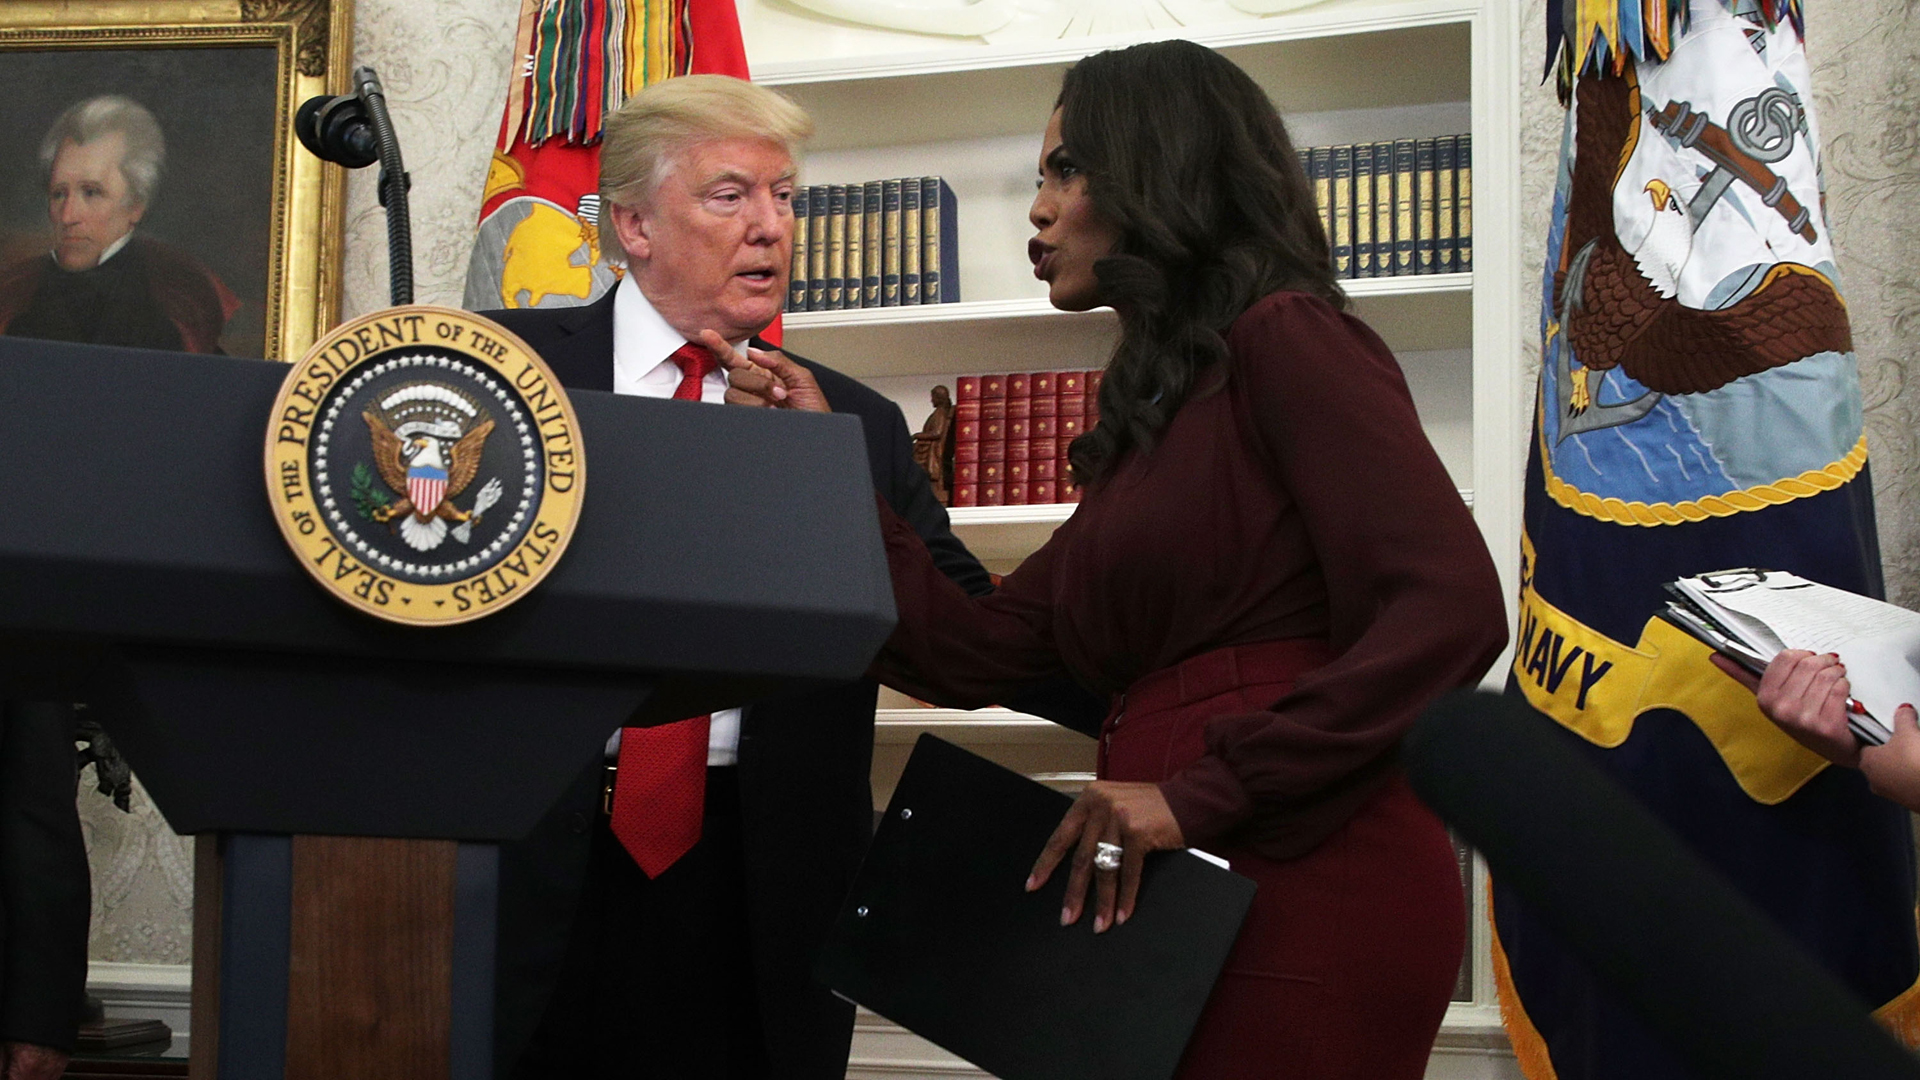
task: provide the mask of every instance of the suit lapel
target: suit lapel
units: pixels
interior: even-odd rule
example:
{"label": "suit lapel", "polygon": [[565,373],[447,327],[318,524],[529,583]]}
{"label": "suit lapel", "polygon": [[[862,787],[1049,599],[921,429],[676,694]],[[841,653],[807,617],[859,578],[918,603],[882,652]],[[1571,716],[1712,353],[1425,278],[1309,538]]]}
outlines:
{"label": "suit lapel", "polygon": [[563,385],[569,389],[614,390],[613,350],[614,346],[613,315],[616,287],[594,303],[568,310],[557,323],[560,338],[543,357]]}

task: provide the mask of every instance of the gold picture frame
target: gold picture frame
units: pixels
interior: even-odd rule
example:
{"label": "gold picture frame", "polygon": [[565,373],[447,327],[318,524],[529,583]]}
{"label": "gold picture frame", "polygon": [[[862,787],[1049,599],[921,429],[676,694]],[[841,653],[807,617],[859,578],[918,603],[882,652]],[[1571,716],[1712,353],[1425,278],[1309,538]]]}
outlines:
{"label": "gold picture frame", "polygon": [[[62,241],[41,148],[56,117],[74,102],[112,95],[134,99],[155,118],[167,144],[158,184],[132,235],[145,235],[190,257],[188,263],[149,260],[151,277],[199,262],[220,309],[219,350],[291,362],[335,322],[339,304],[345,175],[306,152],[293,131],[294,111],[311,96],[346,92],[351,45],[351,0],[8,0],[0,5],[0,98],[10,102],[0,122],[0,332],[6,332],[8,267],[50,275],[51,269],[34,270],[31,259],[59,261]],[[32,235],[34,206],[40,214],[38,250]]]}

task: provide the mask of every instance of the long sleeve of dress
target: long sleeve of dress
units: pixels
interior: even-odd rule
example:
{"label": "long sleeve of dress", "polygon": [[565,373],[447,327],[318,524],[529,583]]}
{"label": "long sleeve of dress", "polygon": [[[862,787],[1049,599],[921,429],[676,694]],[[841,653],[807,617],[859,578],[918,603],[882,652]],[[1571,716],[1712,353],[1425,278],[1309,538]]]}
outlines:
{"label": "long sleeve of dress", "polygon": [[1064,670],[1052,640],[1052,605],[1050,573],[1054,540],[1032,555],[990,595],[972,598],[941,571],[919,535],[882,500],[878,506],[900,620],[869,672],[883,682],[923,700],[954,708],[980,708],[1002,701]]}
{"label": "long sleeve of dress", "polygon": [[1325,584],[1327,636],[1337,659],[1309,674],[1268,711],[1215,717],[1207,725],[1207,754],[1161,786],[1190,843],[1206,840],[1247,822],[1263,848],[1277,855],[1315,842],[1353,807],[1414,719],[1437,695],[1478,679],[1506,643],[1505,616],[1499,581],[1479,532],[1425,436],[1397,362],[1371,331],[1310,296],[1282,292],[1262,301],[1236,322],[1229,335],[1240,422],[1256,433],[1277,484],[1296,502]]}

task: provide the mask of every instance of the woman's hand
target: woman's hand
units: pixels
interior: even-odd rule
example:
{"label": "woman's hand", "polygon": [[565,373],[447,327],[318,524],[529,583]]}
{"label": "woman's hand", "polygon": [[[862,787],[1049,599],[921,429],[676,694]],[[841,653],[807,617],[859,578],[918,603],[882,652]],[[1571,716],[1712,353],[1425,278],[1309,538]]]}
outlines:
{"label": "woman's hand", "polygon": [[708,330],[701,333],[701,343],[714,353],[728,373],[729,386],[724,399],[729,404],[793,409],[831,413],[831,407],[810,371],[778,352],[747,348],[745,358],[736,355],[715,332]]}
{"label": "woman's hand", "polygon": [[1920,729],[1913,704],[1903,704],[1896,710],[1891,739],[1882,746],[1865,748],[1860,754],[1860,765],[1875,793],[1913,810],[1920,809]]}
{"label": "woman's hand", "polygon": [[1850,687],[1837,654],[1817,654],[1802,650],[1788,650],[1778,653],[1758,680],[1725,658],[1714,656],[1714,664],[1755,691],[1759,708],[1795,740],[1830,761],[1849,767],[1860,766],[1860,744],[1847,726],[1847,712]]}
{"label": "woman's hand", "polygon": [[[1025,887],[1030,892],[1042,887],[1070,849],[1073,853],[1061,919],[1062,926],[1077,923],[1085,906],[1089,878],[1096,884],[1094,927],[1096,934],[1129,919],[1135,907],[1145,855],[1151,851],[1185,848],[1186,844],[1180,827],[1157,783],[1097,781],[1089,784],[1055,830],[1035,864]],[[1117,871],[1097,870],[1093,863],[1098,846],[1102,841],[1121,847],[1121,865]]]}

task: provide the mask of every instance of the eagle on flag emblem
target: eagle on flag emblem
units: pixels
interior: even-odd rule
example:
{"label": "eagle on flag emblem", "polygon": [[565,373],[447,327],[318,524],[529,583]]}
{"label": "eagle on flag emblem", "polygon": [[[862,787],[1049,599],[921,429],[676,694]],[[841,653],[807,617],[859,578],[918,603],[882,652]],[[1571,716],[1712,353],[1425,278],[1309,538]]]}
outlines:
{"label": "eagle on flag emblem", "polygon": [[393,527],[410,547],[423,552],[437,548],[449,534],[464,544],[470,540],[472,527],[500,497],[503,487],[497,477],[484,484],[470,510],[462,511],[452,502],[476,479],[487,438],[495,426],[493,418],[469,397],[447,386],[431,383],[410,383],[394,389],[362,414],[371,434],[375,463],[380,477],[400,498],[369,509],[370,519]]}

